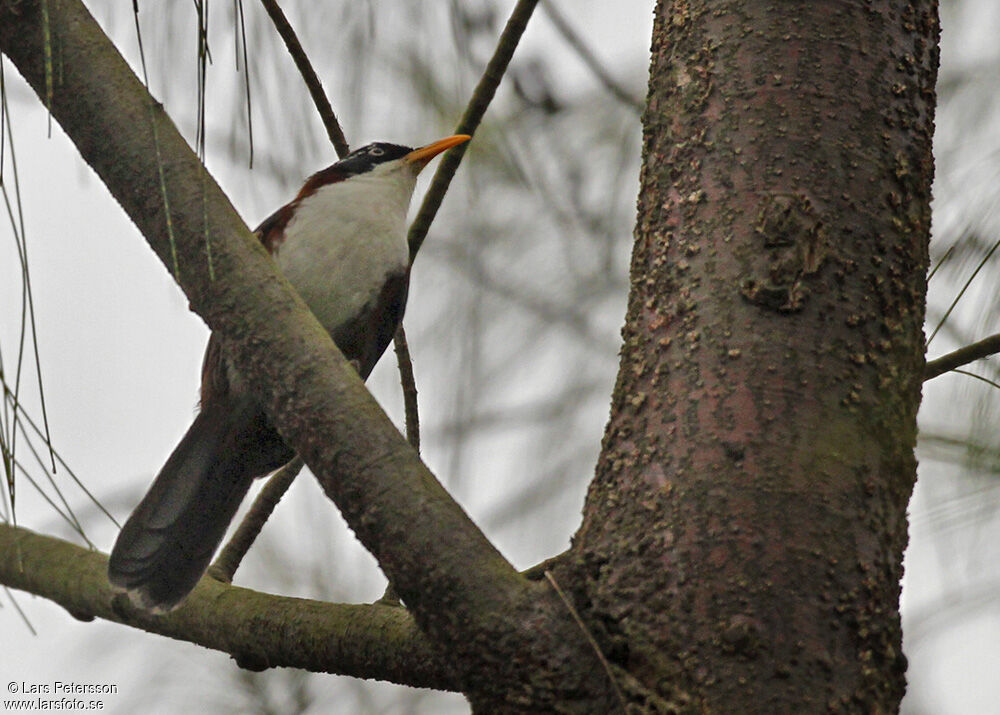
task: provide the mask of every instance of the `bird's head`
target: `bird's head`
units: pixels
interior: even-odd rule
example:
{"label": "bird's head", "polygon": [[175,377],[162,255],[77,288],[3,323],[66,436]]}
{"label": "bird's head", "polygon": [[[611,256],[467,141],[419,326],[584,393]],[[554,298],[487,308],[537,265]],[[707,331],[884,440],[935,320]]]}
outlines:
{"label": "bird's head", "polygon": [[300,200],[310,195],[323,186],[365,175],[408,175],[413,178],[437,155],[452,147],[459,145],[469,140],[471,136],[459,134],[446,137],[422,147],[416,148],[382,142],[371,143],[355,150],[341,160],[311,176],[302,188],[296,198]]}

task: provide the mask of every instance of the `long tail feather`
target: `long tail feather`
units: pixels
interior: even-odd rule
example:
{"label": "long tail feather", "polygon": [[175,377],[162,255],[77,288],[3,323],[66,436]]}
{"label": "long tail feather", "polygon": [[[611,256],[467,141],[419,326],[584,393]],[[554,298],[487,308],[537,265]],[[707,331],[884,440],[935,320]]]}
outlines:
{"label": "long tail feather", "polygon": [[155,612],[171,611],[193,588],[205,570],[254,479],[276,469],[295,455],[282,441],[258,406],[249,399],[235,404],[231,401],[204,407],[162,469],[146,495],[125,524],[113,548],[109,562],[109,578],[113,586],[127,591],[132,601],[142,608]]}

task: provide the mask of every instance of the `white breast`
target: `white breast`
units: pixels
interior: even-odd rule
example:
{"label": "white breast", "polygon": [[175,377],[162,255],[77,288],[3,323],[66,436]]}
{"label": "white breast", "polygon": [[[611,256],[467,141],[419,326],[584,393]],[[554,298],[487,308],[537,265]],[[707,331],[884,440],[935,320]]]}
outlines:
{"label": "white breast", "polygon": [[416,174],[411,166],[398,160],[378,166],[369,172],[323,187],[299,203],[294,215],[285,228],[285,235],[276,256],[280,268],[327,330],[332,331],[377,296],[387,274],[403,272],[408,265],[409,253],[406,238],[406,214],[415,184]]}

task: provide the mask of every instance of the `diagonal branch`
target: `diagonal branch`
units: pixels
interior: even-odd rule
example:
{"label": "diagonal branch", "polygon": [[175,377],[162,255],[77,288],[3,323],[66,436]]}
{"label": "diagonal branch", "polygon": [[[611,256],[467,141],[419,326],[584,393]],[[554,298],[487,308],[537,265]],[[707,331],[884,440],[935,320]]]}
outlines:
{"label": "diagonal branch", "polygon": [[394,349],[397,359],[401,380],[404,401],[406,434],[407,440],[416,452],[420,452],[420,434],[416,383],[408,343],[403,325],[401,323],[394,337]]}
{"label": "diagonal branch", "polygon": [[[107,555],[19,527],[0,524],[0,583],[52,600],[77,618],[87,620],[98,617],[231,654],[241,666],[259,670],[265,667],[289,667],[385,680],[413,686],[457,690],[457,680],[404,609],[365,605],[330,604],[303,599],[274,596],[203,578],[182,607],[167,616],[152,616],[130,608],[123,599],[116,599],[106,578]],[[281,623],[281,628],[262,629],[258,626],[265,621]]]}
{"label": "diagonal branch", "polygon": [[[171,198],[169,219],[176,237],[180,282],[194,308],[227,342],[227,349],[272,412],[277,427],[343,505],[349,520],[367,515],[357,532],[377,554],[386,541],[384,534],[406,524],[403,531],[429,543],[457,537],[464,554],[514,572],[433,479],[375,403],[355,373],[237,215],[160,107],[153,116],[163,156],[164,181]],[[59,40],[66,67],[52,102],[54,116],[146,236],[161,259],[171,260],[163,204],[159,199],[159,175],[143,88],[80,3],[68,0],[50,22],[54,42]],[[44,88],[39,1],[24,0],[16,5],[17,13],[0,9],[0,46],[30,82]],[[214,281],[207,273],[201,227],[206,223],[216,269]],[[424,515],[415,519],[411,497],[422,503]],[[438,556],[448,562],[447,553],[438,546]]]}
{"label": "diagonal branch", "polygon": [[996,334],[925,363],[924,382],[960,367],[977,360],[1000,352],[1000,334]]}
{"label": "diagonal branch", "polygon": [[264,525],[270,517],[278,503],[292,484],[304,465],[300,457],[296,456],[269,479],[256,498],[230,540],[224,546],[208,571],[212,577],[230,584],[241,562],[259,535]]}
{"label": "diagonal branch", "polygon": [[[476,87],[463,115],[454,132],[473,136],[494,96],[530,18],[539,0],[519,0],[502,32],[493,55],[489,61],[479,82]],[[423,242],[468,146],[463,143],[444,154],[410,230],[408,237],[412,262]]]}
{"label": "diagonal branch", "polygon": [[627,106],[639,112],[643,111],[643,102],[616,80],[600,61],[552,0],[543,0],[542,5],[550,20],[556,29],[579,56],[581,60],[610,94]]}
{"label": "diagonal branch", "polygon": [[322,83],[312,66],[294,30],[281,9],[276,0],[260,0],[286,46],[308,89],[330,139],[339,157],[342,158],[349,153],[349,146],[331,105],[322,87]]}

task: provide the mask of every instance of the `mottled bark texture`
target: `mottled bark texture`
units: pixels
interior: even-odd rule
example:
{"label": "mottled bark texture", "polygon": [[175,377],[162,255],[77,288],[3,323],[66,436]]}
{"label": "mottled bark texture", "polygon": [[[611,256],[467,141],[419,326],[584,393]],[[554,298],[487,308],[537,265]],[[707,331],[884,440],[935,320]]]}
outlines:
{"label": "mottled bark texture", "polygon": [[576,565],[562,570],[612,658],[642,684],[649,706],[716,713],[894,712],[905,688],[898,603],[907,530],[905,511],[915,477],[914,441],[923,365],[923,324],[930,215],[931,147],[938,32],[936,2],[900,0],[780,2],[753,0],[662,0],[656,10],[648,104],[644,119],[644,156],[624,348],[603,450],[574,547]]}

